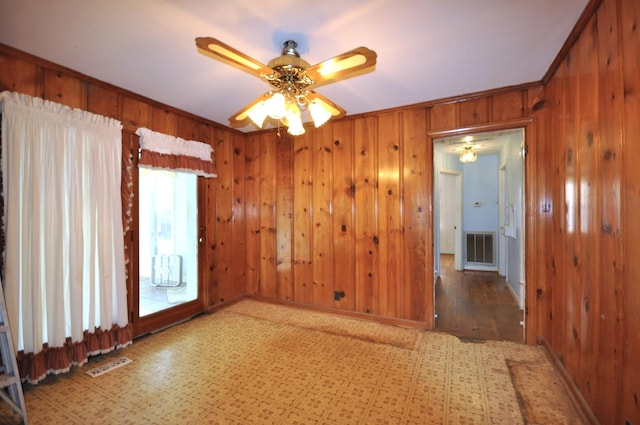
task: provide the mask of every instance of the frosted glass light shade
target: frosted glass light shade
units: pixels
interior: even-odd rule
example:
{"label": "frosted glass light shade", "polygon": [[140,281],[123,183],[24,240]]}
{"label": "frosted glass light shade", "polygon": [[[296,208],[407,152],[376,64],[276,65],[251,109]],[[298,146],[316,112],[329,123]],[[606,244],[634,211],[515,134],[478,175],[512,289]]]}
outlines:
{"label": "frosted glass light shade", "polygon": [[288,128],[287,132],[292,135],[295,136],[301,135],[305,133],[305,131],[304,126],[303,126],[301,121],[297,120],[299,121],[294,121],[290,122]]}
{"label": "frosted glass light shade", "polygon": [[265,101],[265,106],[268,116],[276,120],[282,119],[285,115],[285,100],[284,96],[280,93],[274,93],[270,98]]}
{"label": "frosted glass light shade", "polygon": [[309,105],[309,113],[316,128],[317,128],[326,123],[331,117],[333,115],[320,104],[313,101]]}
{"label": "frosted glass light shade", "polygon": [[304,129],[301,118],[301,113],[300,109],[294,101],[287,102],[285,116],[282,121],[288,128],[288,133],[295,136],[299,135],[304,134],[305,130]]}
{"label": "frosted glass light shade", "polygon": [[247,113],[252,122],[261,129],[267,116],[267,109],[264,101],[260,101],[260,102],[253,106]]}

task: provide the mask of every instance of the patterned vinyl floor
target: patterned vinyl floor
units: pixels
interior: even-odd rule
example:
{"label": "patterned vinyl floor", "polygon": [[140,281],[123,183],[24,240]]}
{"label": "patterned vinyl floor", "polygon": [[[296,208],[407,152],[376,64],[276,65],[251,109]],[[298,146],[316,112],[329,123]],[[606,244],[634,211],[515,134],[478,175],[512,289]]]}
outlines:
{"label": "patterned vinyl floor", "polygon": [[[200,317],[135,342],[125,349],[92,359],[88,364],[63,376],[51,376],[38,385],[24,388],[30,424],[316,424],[320,425],[377,424],[544,424],[581,423],[550,363],[541,348],[508,342],[465,342],[447,334],[407,329],[288,307],[244,300],[221,311]],[[94,379],[83,372],[123,356],[134,361]],[[0,403],[0,423],[17,424],[16,418],[5,403]]]}

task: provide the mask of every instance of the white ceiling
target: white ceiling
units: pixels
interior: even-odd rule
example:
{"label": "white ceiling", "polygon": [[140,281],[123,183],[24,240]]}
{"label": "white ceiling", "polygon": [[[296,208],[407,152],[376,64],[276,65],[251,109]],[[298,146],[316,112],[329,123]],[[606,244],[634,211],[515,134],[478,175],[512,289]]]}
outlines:
{"label": "white ceiling", "polygon": [[280,53],[282,40],[293,39],[298,42],[300,55],[312,65],[359,46],[365,46],[378,52],[377,66],[374,72],[318,88],[319,92],[346,109],[348,114],[356,114],[541,80],[586,6],[589,0],[256,0],[54,0],[0,0],[0,42],[160,102],[226,125],[228,117],[269,89],[267,84],[255,77],[198,53],[194,41],[197,36],[215,37],[265,64]]}

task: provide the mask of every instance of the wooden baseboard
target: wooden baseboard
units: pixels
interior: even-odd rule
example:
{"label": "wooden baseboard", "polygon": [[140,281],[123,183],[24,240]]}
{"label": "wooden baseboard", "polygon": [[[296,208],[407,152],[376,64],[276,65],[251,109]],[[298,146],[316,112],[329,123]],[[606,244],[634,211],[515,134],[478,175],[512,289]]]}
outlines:
{"label": "wooden baseboard", "polygon": [[247,298],[248,298],[248,295],[240,295],[224,301],[215,305],[207,307],[206,312],[207,313],[214,313],[214,312],[222,310]]}
{"label": "wooden baseboard", "polygon": [[571,376],[552,348],[550,343],[544,338],[538,338],[538,344],[542,346],[547,356],[560,376],[561,380],[567,391],[578,413],[579,413],[584,424],[595,425],[600,425],[591,408],[584,397]]}
{"label": "wooden baseboard", "polygon": [[360,319],[388,325],[413,329],[426,329],[426,323],[404,319],[384,317],[376,315],[337,309],[337,308],[312,305],[280,300],[256,295],[247,295],[241,298],[247,298],[262,302],[293,307],[313,311],[328,313],[350,318]]}

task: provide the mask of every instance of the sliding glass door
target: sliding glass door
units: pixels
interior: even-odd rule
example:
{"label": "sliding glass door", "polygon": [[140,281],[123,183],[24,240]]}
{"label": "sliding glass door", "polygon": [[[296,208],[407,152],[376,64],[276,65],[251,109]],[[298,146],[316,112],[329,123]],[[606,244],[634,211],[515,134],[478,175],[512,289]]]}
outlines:
{"label": "sliding glass door", "polygon": [[138,204],[138,297],[137,320],[143,326],[137,329],[152,330],[186,318],[193,312],[193,308],[183,308],[199,301],[198,232],[198,179],[196,175],[167,170],[140,168],[138,174],[139,193]]}

